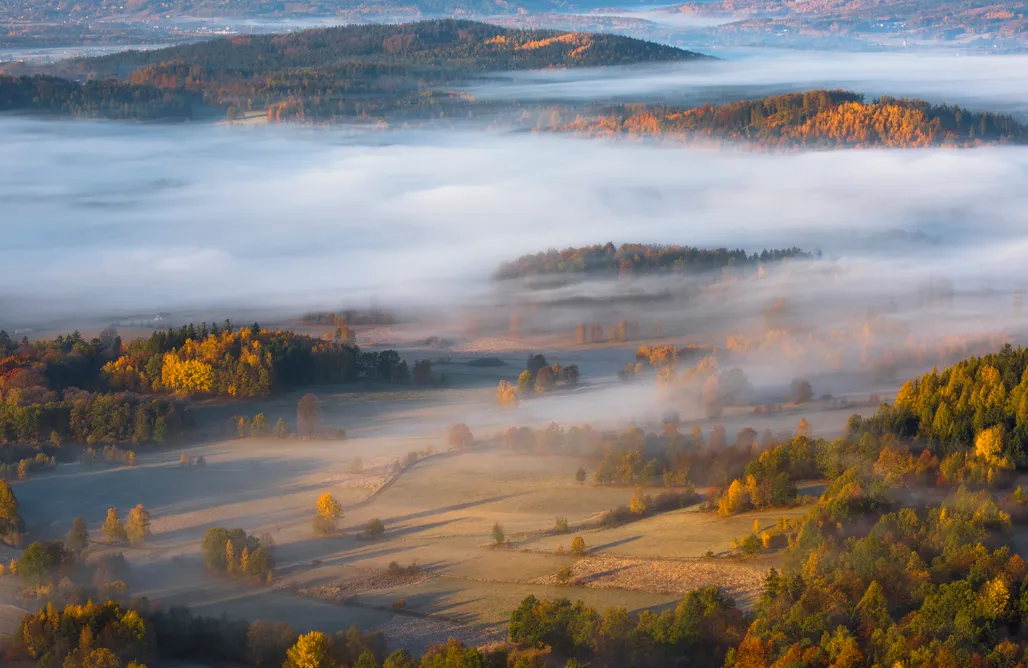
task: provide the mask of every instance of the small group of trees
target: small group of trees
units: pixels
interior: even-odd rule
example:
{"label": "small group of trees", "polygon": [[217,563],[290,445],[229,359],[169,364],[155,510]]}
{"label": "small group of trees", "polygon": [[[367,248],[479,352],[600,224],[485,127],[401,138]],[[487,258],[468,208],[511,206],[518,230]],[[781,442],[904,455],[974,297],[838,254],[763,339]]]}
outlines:
{"label": "small group of trees", "polygon": [[58,665],[90,668],[144,668],[143,662],[152,656],[154,651],[154,635],[152,625],[135,610],[123,608],[115,602],[95,603],[91,602],[80,605],[70,604],[62,610],[46,607],[36,613],[28,614],[22,620],[17,639],[10,648],[13,661],[31,659],[42,665]]}
{"label": "small group of trees", "polygon": [[611,326],[609,336],[605,336],[603,325],[596,323],[589,325],[578,323],[576,330],[576,342],[580,344],[599,343],[607,341],[614,343],[620,343],[639,338],[639,326],[637,320],[628,320],[621,318],[616,324]]}
{"label": "small group of trees", "polygon": [[573,387],[579,383],[580,373],[577,365],[569,365],[563,368],[559,363],[548,364],[544,356],[537,354],[529,357],[524,371],[518,377],[518,389],[523,393],[529,393],[533,391],[540,394],[554,390],[559,385]]}
{"label": "small group of trees", "polygon": [[252,578],[261,582],[270,583],[274,567],[274,559],[269,547],[261,540],[254,536],[248,535],[242,528],[229,530],[219,527],[214,527],[207,530],[201,544],[201,549],[204,561],[208,569],[219,574]]}
{"label": "small group of trees", "polygon": [[113,545],[121,545],[127,543],[134,545],[142,544],[153,534],[150,526],[151,518],[149,513],[141,503],[130,511],[123,525],[116,508],[109,508],[101,530],[108,542]]}
{"label": "small group of trees", "polygon": [[16,631],[5,645],[2,660],[16,664],[29,662],[79,668],[143,668],[142,660],[205,665],[220,663],[257,668],[281,668],[284,664],[300,668],[351,666],[417,666],[405,652],[395,656],[407,656],[408,663],[388,663],[384,638],[380,632],[362,632],[356,627],[301,642],[301,636],[288,623],[258,620],[249,623],[224,617],[201,617],[182,607],[165,608],[151,605],[146,599],[135,599],[128,605],[113,602],[99,603],[91,601],[58,606],[44,606],[37,612],[25,615]]}
{"label": "small group of trees", "polygon": [[262,438],[273,435],[277,438],[286,438],[289,434],[288,426],[284,418],[280,417],[272,427],[264,413],[258,413],[251,420],[243,416],[232,417],[231,422],[235,436],[240,439],[249,437]]}
{"label": "small group of trees", "polygon": [[133,450],[120,448],[115,445],[106,445],[98,452],[95,448],[90,447],[83,451],[80,457],[80,462],[88,466],[91,466],[101,462],[114,465],[129,466],[135,466],[136,462],[136,455]]}
{"label": "small group of trees", "polygon": [[178,462],[179,468],[186,469],[202,469],[206,468],[206,459],[202,455],[195,457],[188,455],[184,452],[181,452]]}
{"label": "small group of trees", "polygon": [[535,394],[544,394],[555,390],[561,387],[569,388],[577,386],[580,381],[580,373],[577,365],[562,366],[558,363],[548,364],[544,356],[536,354],[529,357],[524,371],[520,373],[516,384],[505,381],[500,381],[497,388],[497,403],[502,406],[515,406],[521,398],[528,397]]}
{"label": "small group of trees", "polygon": [[23,480],[28,479],[30,473],[56,469],[57,465],[56,457],[48,456],[44,452],[39,452],[35,456],[20,459],[16,463],[0,463],[0,478],[5,480],[14,479]]}
{"label": "small group of trees", "polygon": [[550,662],[530,665],[559,665],[556,658],[567,659],[567,666],[651,666],[672,665],[686,656],[690,666],[710,667],[723,665],[727,650],[740,642],[748,627],[748,620],[731,599],[714,586],[688,593],[676,608],[658,613],[645,611],[636,617],[623,608],[614,608],[601,613],[581,603],[566,599],[540,600],[533,596],[526,597],[510,616],[508,631],[511,642],[520,647],[549,647],[554,655]]}

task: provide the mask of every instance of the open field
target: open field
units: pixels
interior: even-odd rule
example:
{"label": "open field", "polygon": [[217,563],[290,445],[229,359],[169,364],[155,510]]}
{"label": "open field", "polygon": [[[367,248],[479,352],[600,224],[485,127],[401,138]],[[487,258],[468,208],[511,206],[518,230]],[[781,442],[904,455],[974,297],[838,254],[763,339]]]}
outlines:
{"label": "open field", "polygon": [[[689,588],[712,585],[723,587],[743,605],[750,604],[770,561],[702,558],[707,552],[728,553],[733,539],[750,533],[754,517],[769,526],[781,515],[798,516],[802,508],[725,518],[684,508],[613,528],[580,530],[591,552],[581,560],[559,552],[573,537],[548,535],[558,514],[567,517],[572,527],[591,526],[601,513],[629,502],[632,488],[577,483],[573,475],[580,466],[593,473],[597,462],[575,457],[514,454],[489,446],[462,453],[447,453],[446,435],[449,424],[466,421],[479,438],[491,438],[513,425],[542,427],[562,415],[566,426],[588,422],[605,429],[637,423],[656,431],[663,405],[651,383],[623,384],[615,373],[633,353],[634,345],[545,351],[549,359],[582,365],[585,385],[571,392],[527,401],[514,410],[499,410],[493,397],[497,378],[515,379],[530,350],[488,351],[508,363],[497,367],[467,366],[464,352],[436,369],[461,378],[452,389],[401,389],[377,386],[318,389],[324,428],[346,428],[346,440],[228,439],[232,416],[264,413],[272,423],[281,416],[292,422],[300,392],[242,403],[209,400],[196,408],[200,435],[193,446],[139,453],[136,467],[68,464],[13,484],[32,538],[63,538],[75,516],[85,517],[96,540],[108,507],[124,513],[140,503],[153,515],[153,536],[145,546],[115,549],[98,543],[89,549],[90,558],[111,551],[123,552],[131,564],[130,591],[164,605],[187,605],[200,614],[288,620],[298,629],[338,630],[352,625],[385,631],[391,644],[418,651],[451,635],[478,644],[501,638],[510,612],[525,596],[578,598],[600,609],[618,605],[633,610],[674,605]],[[272,587],[263,587],[207,575],[198,549],[205,531],[214,526],[241,527],[251,534],[272,536],[278,565]],[[805,416],[818,434],[837,434],[854,409],[832,409],[813,403],[766,416],[731,409],[718,421],[686,416],[679,430],[725,424],[730,439],[741,426],[790,430]],[[329,491],[344,507],[340,536],[315,538],[311,525],[315,500]],[[11,630],[22,607],[32,607],[7,587],[0,594],[0,630]],[[435,452],[386,486],[393,463],[413,452]],[[417,577],[390,579],[383,571],[393,561],[404,567],[415,562],[421,569]],[[382,520],[386,533],[373,541],[359,535],[367,520]],[[511,549],[491,547],[493,523],[501,524]],[[560,586],[553,576],[563,566],[571,566],[577,586]],[[205,468],[179,466],[180,450],[191,457],[205,457]],[[402,611],[392,605],[404,598]]]}
{"label": "open field", "polygon": [[561,545],[566,549],[574,535],[582,535],[591,554],[648,559],[694,559],[704,556],[708,550],[716,554],[727,552],[731,549],[733,539],[744,537],[752,532],[754,520],[759,520],[762,530],[773,526],[779,517],[798,517],[807,511],[801,506],[796,508],[754,512],[728,517],[721,517],[716,514],[684,509],[660,514],[613,528],[588,530],[566,535],[546,536],[524,543],[524,548],[555,553]]}

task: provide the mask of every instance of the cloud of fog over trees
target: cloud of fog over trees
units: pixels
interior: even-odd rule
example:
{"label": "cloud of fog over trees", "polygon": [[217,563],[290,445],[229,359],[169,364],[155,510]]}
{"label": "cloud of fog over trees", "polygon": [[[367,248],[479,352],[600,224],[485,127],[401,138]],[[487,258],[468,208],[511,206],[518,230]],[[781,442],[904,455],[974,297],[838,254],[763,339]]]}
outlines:
{"label": "cloud of fog over trees", "polygon": [[[308,307],[444,305],[487,298],[489,275],[499,262],[550,247],[632,241],[739,247],[749,250],[797,245],[836,257],[844,280],[829,284],[796,273],[793,284],[825,295],[854,295],[945,275],[967,290],[987,287],[1008,293],[1019,281],[1028,252],[1023,212],[1028,211],[1028,149],[849,151],[768,154],[737,150],[706,150],[550,136],[476,133],[392,132],[355,135],[339,128],[180,126],[41,121],[8,118],[0,121],[0,138],[7,158],[0,164],[3,245],[0,249],[0,311],[7,320],[220,306]],[[896,239],[895,230],[924,233],[928,238]]]}
{"label": "cloud of fog over trees", "polygon": [[871,53],[805,52],[770,49],[709,51],[726,60],[710,62],[690,62],[650,66],[516,73],[502,76],[502,81],[474,86],[469,89],[479,97],[587,101],[602,99],[645,101],[655,97],[686,103],[748,98],[764,94],[805,91],[820,88],[846,88],[873,97],[884,94],[900,97],[922,97],[936,103],[960,104],[976,110],[1000,111],[1024,117],[1028,112],[1028,55],[987,56],[936,51]]}

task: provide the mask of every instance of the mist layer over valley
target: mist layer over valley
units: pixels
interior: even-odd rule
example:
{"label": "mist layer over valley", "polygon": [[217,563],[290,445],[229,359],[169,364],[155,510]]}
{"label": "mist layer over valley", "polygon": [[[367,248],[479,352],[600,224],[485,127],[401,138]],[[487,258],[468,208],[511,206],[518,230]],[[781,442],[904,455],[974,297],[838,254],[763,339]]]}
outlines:
{"label": "mist layer over valley", "polygon": [[[362,133],[311,128],[168,127],[7,119],[0,126],[9,158],[0,169],[0,194],[6,203],[3,279],[6,318],[80,314],[97,309],[164,309],[237,304],[308,308],[340,301],[445,306],[489,289],[488,276],[501,261],[549,247],[632,241],[759,249],[792,246],[821,250],[854,274],[846,289],[881,289],[884,274],[895,290],[902,287],[888,267],[913,280],[943,275],[974,291],[988,285],[1000,291],[1016,288],[1009,270],[1023,259],[1022,217],[1028,195],[1022,188],[1028,153],[1020,148],[755,154],[746,150],[696,150],[548,136],[476,132],[407,131]],[[899,250],[887,239],[895,232],[925,235]]]}

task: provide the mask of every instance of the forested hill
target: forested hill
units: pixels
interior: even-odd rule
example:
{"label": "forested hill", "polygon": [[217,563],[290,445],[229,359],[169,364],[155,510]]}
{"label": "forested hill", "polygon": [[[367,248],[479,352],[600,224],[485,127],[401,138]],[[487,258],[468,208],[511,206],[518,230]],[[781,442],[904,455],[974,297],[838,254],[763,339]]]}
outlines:
{"label": "forested hill", "polygon": [[203,69],[207,74],[232,73],[247,75],[302,68],[318,70],[359,65],[399,66],[487,71],[594,66],[679,61],[708,57],[681,49],[627,37],[604,34],[567,33],[558,31],[510,29],[473,21],[446,19],[394,25],[369,24],[318,29],[277,35],[237,36],[145,52],[131,51],[78,61],[85,71],[102,74],[118,74],[126,69],[171,62],[183,62]]}
{"label": "forested hill", "polygon": [[1028,139],[1028,128],[1006,115],[973,112],[954,106],[930,104],[922,100],[885,97],[867,103],[861,95],[852,92],[820,90],[688,109],[657,105],[627,105],[605,110],[592,116],[578,116],[561,120],[552,128],[558,131],[578,132],[592,136],[649,136],[687,139],[741,140],[774,147],[832,147],[836,146],[883,147],[969,146],[984,143],[1025,143]]}
{"label": "forested hill", "polygon": [[796,248],[766,250],[748,255],[744,250],[723,248],[705,249],[686,246],[628,243],[617,246],[610,241],[606,244],[546,251],[524,256],[501,265],[493,275],[498,280],[557,274],[641,275],[659,273],[696,273],[729,267],[753,266],[790,259],[812,258],[812,254]]}
{"label": "forested hill", "polygon": [[[276,35],[238,36],[144,52],[132,51],[60,63],[47,71],[48,76],[0,77],[0,110],[38,111],[124,118],[191,118],[261,113],[270,121],[302,120],[324,122],[357,118],[368,119],[467,117],[474,101],[457,89],[483,73],[511,70],[600,66],[703,59],[708,57],[655,43],[614,35],[511,29],[470,21],[440,20],[407,24],[347,26]],[[90,77],[88,85],[73,84],[71,80]]]}

